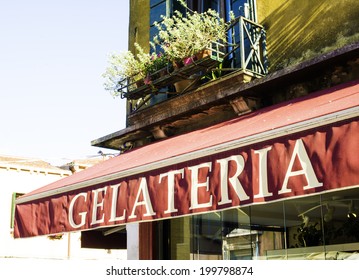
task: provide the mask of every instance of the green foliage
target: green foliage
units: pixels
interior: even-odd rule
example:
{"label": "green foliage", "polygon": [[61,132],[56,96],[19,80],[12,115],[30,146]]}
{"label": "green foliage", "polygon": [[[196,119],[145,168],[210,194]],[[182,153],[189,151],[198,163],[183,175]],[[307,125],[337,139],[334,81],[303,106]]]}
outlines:
{"label": "green foliage", "polygon": [[218,67],[212,70],[201,78],[203,80],[215,80],[221,77],[222,75],[223,62],[221,62],[218,66]]}
{"label": "green foliage", "polygon": [[[105,89],[111,92],[114,97],[119,95],[122,88],[141,80],[150,85],[151,83],[152,74],[165,67],[171,62],[181,61],[185,58],[189,58],[207,48],[213,42],[226,42],[226,30],[229,25],[219,15],[216,11],[210,9],[204,13],[200,13],[192,11],[187,7],[185,1],[181,0],[180,2],[188,11],[185,17],[178,11],[171,17],[162,16],[162,23],[154,22],[159,32],[150,43],[151,49],[156,50],[158,45],[163,51],[163,53],[148,53],[143,50],[140,45],[135,43],[136,55],[129,51],[126,51],[119,54],[113,53],[109,55],[108,61],[109,65],[103,75]],[[231,14],[233,19],[233,12]]]}
{"label": "green foliage", "polygon": [[135,55],[130,51],[125,51],[118,54],[114,53],[110,54],[108,60],[109,65],[106,69],[105,73],[102,75],[105,80],[104,86],[106,90],[110,91],[114,97],[119,95],[119,89],[125,86],[129,83],[133,83],[137,81],[143,80],[153,73],[166,66],[168,62],[168,58],[163,54],[158,54],[154,53],[150,54],[144,51],[139,44],[135,43],[135,46],[137,51],[137,55]]}
{"label": "green foliage", "polygon": [[201,13],[189,10],[183,1],[180,1],[183,6],[188,10],[186,17],[176,10],[172,17],[162,16],[162,21],[154,24],[158,30],[158,35],[154,37],[153,41],[161,47],[171,61],[179,61],[185,58],[193,56],[200,51],[205,49],[213,42],[219,41],[223,42],[227,42],[226,31],[228,24],[219,15],[216,11],[210,9],[205,12]]}

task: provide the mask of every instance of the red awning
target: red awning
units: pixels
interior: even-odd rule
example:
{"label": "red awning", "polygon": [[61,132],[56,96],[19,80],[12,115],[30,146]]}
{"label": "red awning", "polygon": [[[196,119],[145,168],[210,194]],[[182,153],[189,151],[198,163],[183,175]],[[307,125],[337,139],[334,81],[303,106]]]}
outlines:
{"label": "red awning", "polygon": [[17,200],[15,216],[15,237],[24,237],[111,226],[132,222],[153,220],[204,212],[279,199],[287,197],[359,185],[358,145],[359,81],[355,81],[257,111],[217,125],[164,140],[122,154],[80,172],[28,193]]}

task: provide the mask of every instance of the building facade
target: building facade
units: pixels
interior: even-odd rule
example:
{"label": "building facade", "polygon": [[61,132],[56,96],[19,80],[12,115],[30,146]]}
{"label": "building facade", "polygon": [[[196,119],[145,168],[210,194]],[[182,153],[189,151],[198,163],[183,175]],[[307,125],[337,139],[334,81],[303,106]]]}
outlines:
{"label": "building facade", "polygon": [[[2,216],[0,220],[1,224],[0,237],[1,246],[0,257],[44,257],[51,258],[66,257],[67,253],[67,243],[63,242],[65,238],[61,235],[61,240],[55,240],[55,234],[53,239],[45,237],[41,237],[31,241],[27,240],[13,240],[14,220],[13,214],[15,198],[20,196],[44,185],[70,175],[70,171],[64,170],[53,166],[43,161],[37,159],[8,156],[0,156],[0,180],[2,189],[1,202],[1,210]],[[56,238],[60,239],[60,235]],[[59,247],[59,243],[62,243]]]}
{"label": "building facade", "polygon": [[[93,141],[92,145],[121,151],[120,155],[84,172],[82,176],[73,176],[24,196],[17,201],[18,222],[31,201],[39,201],[36,208],[48,211],[42,204],[55,196],[54,205],[63,204],[69,215],[53,224],[39,222],[34,229],[25,223],[19,223],[16,235],[20,237],[66,231],[83,230],[83,238],[100,246],[122,246],[127,249],[129,259],[351,259],[358,258],[359,242],[359,172],[358,155],[359,33],[359,4],[352,0],[330,3],[326,1],[262,1],[219,0],[215,1],[187,1],[187,7],[200,13],[213,8],[224,19],[231,22],[227,30],[228,42],[213,52],[223,54],[222,58],[204,58],[135,88],[125,85],[118,88],[128,105],[126,128]],[[151,52],[149,41],[156,35],[156,22],[161,22],[161,15],[172,16],[177,9],[185,16],[187,12],[177,0],[151,1],[130,1],[129,49],[136,54],[135,42]],[[191,80],[191,84],[181,92],[174,86],[182,80]],[[102,236],[112,236],[111,242]],[[235,19],[230,17],[230,10],[234,13]]]}
{"label": "building facade", "polygon": [[[30,192],[40,187],[69,176],[74,172],[78,172],[87,168],[98,162],[104,160],[101,158],[75,160],[70,164],[64,164],[61,168],[39,159],[2,155],[0,158],[0,181],[2,189],[2,194],[0,198],[1,211],[2,215],[0,221],[0,258],[20,258],[43,259],[100,259],[113,258],[126,259],[126,251],[106,249],[105,248],[97,249],[84,248],[81,243],[81,232],[62,233],[26,239],[14,239],[14,218],[15,200],[22,195]],[[69,167],[73,170],[72,172]]]}

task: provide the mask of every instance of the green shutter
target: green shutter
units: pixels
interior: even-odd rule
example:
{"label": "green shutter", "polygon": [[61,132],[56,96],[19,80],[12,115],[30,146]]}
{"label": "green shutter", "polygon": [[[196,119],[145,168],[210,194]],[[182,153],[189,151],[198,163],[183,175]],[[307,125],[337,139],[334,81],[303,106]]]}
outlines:
{"label": "green shutter", "polygon": [[20,193],[14,192],[12,195],[11,211],[10,228],[14,228],[15,209],[15,203],[16,199],[22,195],[24,194],[22,193]]}

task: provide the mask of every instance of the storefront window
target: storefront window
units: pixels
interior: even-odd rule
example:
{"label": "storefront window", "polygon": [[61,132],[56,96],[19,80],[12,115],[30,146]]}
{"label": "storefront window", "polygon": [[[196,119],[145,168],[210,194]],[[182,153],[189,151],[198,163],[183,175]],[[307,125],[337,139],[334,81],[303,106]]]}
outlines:
{"label": "storefront window", "polygon": [[286,217],[288,244],[288,249],[286,252],[286,258],[293,259],[300,259],[307,258],[309,253],[312,249],[308,250],[309,247],[316,247],[315,251],[320,254],[324,251],[323,242],[323,234],[322,227],[323,229],[322,217],[321,196],[311,196],[284,202]]}
{"label": "storefront window", "polygon": [[359,190],[354,190],[339,191],[328,194],[308,196],[296,199],[290,199],[283,201],[202,214],[169,220],[169,250],[171,259],[219,260],[250,259],[359,259]]}
{"label": "storefront window", "polygon": [[224,222],[223,229],[224,227],[223,237],[222,254],[224,259],[228,260],[233,259],[250,259],[256,250],[257,246],[256,231],[251,229],[250,224],[250,214],[249,209],[243,209],[237,208],[221,212],[222,217]]}
{"label": "storefront window", "polygon": [[222,235],[223,225],[221,215],[221,213],[209,213],[207,214],[199,215],[192,217],[191,234],[191,253],[192,259],[221,259],[222,251],[222,242],[223,240]]}
{"label": "storefront window", "polygon": [[251,228],[256,230],[257,247],[251,259],[266,259],[269,251],[274,251],[281,250],[285,248],[287,243],[286,238],[285,231],[286,227],[285,222],[285,211],[284,207],[283,202],[276,202],[278,203],[267,204],[263,204],[256,206],[250,206]]}

